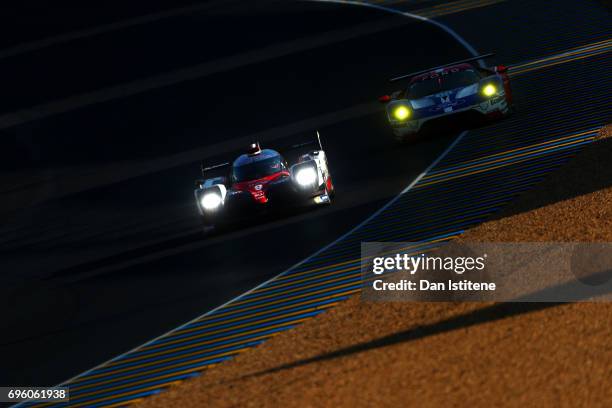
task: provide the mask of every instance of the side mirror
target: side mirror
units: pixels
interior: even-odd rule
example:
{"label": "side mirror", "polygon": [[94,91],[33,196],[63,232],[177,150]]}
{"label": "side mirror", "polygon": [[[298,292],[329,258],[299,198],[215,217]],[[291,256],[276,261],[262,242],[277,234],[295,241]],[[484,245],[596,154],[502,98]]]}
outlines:
{"label": "side mirror", "polygon": [[391,100],[391,96],[389,95],[383,95],[378,98],[378,101],[381,103],[387,103]]}
{"label": "side mirror", "polygon": [[496,65],[496,70],[498,73],[502,73],[502,74],[507,72],[508,70],[508,68],[506,66],[502,65],[498,65],[497,67]]}

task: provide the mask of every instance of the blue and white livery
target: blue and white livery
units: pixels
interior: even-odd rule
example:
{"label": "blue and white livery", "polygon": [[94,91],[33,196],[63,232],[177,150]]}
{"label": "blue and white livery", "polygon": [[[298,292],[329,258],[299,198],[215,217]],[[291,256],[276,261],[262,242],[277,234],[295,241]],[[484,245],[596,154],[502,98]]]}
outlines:
{"label": "blue and white livery", "polygon": [[469,63],[493,55],[487,54],[391,79],[391,83],[403,79],[409,79],[409,84],[407,88],[379,98],[381,102],[386,104],[386,113],[394,134],[398,141],[406,140],[408,136],[413,135],[436,123],[447,123],[477,117],[494,119],[504,117],[509,113],[512,101],[507,68],[501,65],[485,68]]}

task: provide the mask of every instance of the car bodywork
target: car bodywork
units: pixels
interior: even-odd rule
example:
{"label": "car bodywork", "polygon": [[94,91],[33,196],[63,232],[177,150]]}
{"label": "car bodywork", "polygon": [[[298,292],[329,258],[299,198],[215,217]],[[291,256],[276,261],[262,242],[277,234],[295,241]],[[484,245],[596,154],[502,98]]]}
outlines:
{"label": "car bodywork", "polygon": [[[325,151],[321,147],[320,140],[317,133],[318,148],[299,155],[291,165],[279,151],[272,149],[261,149],[258,143],[252,143],[246,153],[242,154],[231,163],[202,167],[202,171],[205,176],[212,171],[222,171],[220,176],[195,181],[196,187],[194,194],[198,210],[205,226],[217,226],[256,218],[262,215],[297,208],[330,203],[334,193],[334,189]],[[303,147],[308,144],[302,144],[292,148]]]}
{"label": "car bodywork", "polygon": [[510,112],[512,98],[507,68],[501,65],[490,67],[481,67],[470,62],[494,55],[487,54],[391,79],[392,82],[406,79],[410,82],[407,87],[388,96],[384,96],[378,99],[386,105],[386,114],[396,139],[402,140],[423,130],[426,125],[438,122],[442,119],[451,121],[472,116],[493,119],[504,117]]}

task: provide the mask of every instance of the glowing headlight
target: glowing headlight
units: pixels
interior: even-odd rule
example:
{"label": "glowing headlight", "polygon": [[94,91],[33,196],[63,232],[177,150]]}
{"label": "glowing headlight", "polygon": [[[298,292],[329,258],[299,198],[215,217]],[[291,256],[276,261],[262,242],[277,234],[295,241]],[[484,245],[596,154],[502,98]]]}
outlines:
{"label": "glowing headlight", "polygon": [[315,183],[317,179],[317,174],[316,170],[312,167],[307,167],[299,170],[295,175],[295,179],[300,185],[304,186],[311,185]]}
{"label": "glowing headlight", "polygon": [[401,105],[394,109],[393,114],[394,117],[399,120],[403,120],[407,119],[410,115],[410,111],[409,108],[403,105]]}
{"label": "glowing headlight", "polygon": [[496,88],[493,84],[488,84],[483,87],[482,92],[485,96],[489,97],[494,95],[497,93],[497,89]]}
{"label": "glowing headlight", "polygon": [[221,203],[222,199],[221,199],[220,195],[219,195],[215,193],[206,193],[201,199],[201,203],[202,207],[206,210],[213,210],[219,207]]}

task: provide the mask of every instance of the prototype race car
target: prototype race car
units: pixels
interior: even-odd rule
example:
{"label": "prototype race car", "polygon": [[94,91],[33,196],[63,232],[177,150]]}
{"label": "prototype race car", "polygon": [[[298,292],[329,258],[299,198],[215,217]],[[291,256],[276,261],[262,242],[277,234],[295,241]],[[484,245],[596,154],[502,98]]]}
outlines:
{"label": "prototype race car", "polygon": [[386,113],[396,139],[402,141],[424,129],[425,125],[458,122],[464,119],[483,118],[494,119],[503,117],[509,114],[512,103],[512,97],[507,67],[501,65],[484,68],[470,62],[494,56],[492,54],[486,54],[390,79],[390,83],[406,79],[410,81],[407,88],[379,98],[380,103],[386,103]]}
{"label": "prototype race car", "polygon": [[231,163],[224,163],[202,168],[202,174],[206,176],[215,171],[222,171],[220,176],[196,181],[195,198],[204,225],[212,227],[250,219],[275,211],[326,204],[330,204],[334,194],[334,187],[328,166],[326,155],[321,145],[319,133],[317,132],[317,141],[290,146],[290,150],[302,149],[312,144],[317,144],[317,149],[299,155],[293,164],[288,164],[287,160],[278,151],[271,149],[262,149],[258,143],[251,144],[246,153],[242,154]]}

